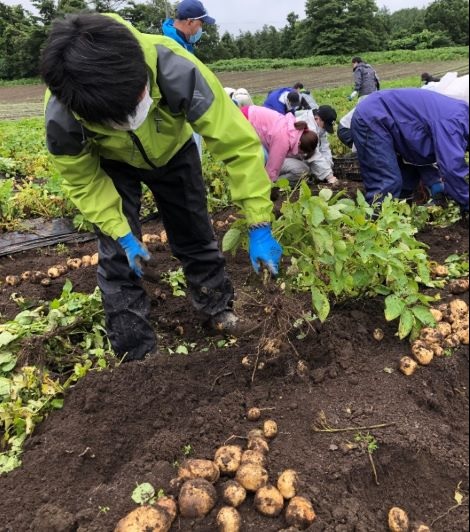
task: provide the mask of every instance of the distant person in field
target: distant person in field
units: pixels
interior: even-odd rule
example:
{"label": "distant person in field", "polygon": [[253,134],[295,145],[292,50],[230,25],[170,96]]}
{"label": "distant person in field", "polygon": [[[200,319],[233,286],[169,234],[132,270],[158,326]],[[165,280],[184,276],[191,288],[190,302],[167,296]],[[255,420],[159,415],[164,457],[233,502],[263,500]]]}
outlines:
{"label": "distant person in field", "polygon": [[266,151],[266,170],[272,182],[276,182],[279,178],[282,167],[286,158],[290,156],[295,156],[306,161],[310,161],[314,155],[318,144],[318,137],[316,133],[309,130],[308,125],[305,121],[298,121],[293,114],[283,115],[265,107],[251,106],[240,109],[257,133]]}
{"label": "distant person in field", "polygon": [[327,183],[332,185],[336,184],[338,180],[334,174],[334,165],[333,158],[328,138],[328,135],[334,133],[334,129],[337,118],[337,112],[332,106],[324,105],[316,109],[304,111],[297,111],[296,116],[297,120],[304,121],[308,124],[309,129],[317,134],[319,140],[318,147],[310,162],[294,156],[286,158],[281,170],[281,176],[288,179],[293,184],[304,177],[313,175],[318,181]]}
{"label": "distant person in field", "polygon": [[426,72],[423,72],[421,76],[421,80],[423,85],[427,85],[430,83],[437,83],[441,81],[441,79],[430,74]]}
{"label": "distant person in field", "polygon": [[[183,0],[176,6],[176,18],[165,20],[162,27],[162,31],[164,35],[174,40],[188,51],[194,53],[195,47],[202,37],[204,25],[213,25],[216,23],[215,19],[209,16],[203,4],[198,0]],[[194,137],[200,157],[202,158],[202,137],[195,132]]]}
{"label": "distant person in field", "polygon": [[228,87],[223,88],[227,94],[238,107],[242,107],[247,106],[254,105],[252,98],[248,90],[243,88],[235,89]]}
{"label": "distant person in field", "polygon": [[429,189],[435,200],[441,200],[445,196],[455,200],[463,210],[468,211],[469,191],[467,180],[469,169],[465,159],[469,140],[469,107],[467,103],[435,92],[418,89],[399,89],[381,91],[371,95],[358,104],[352,117],[351,126],[352,139],[356,148],[368,202],[380,201],[389,194],[396,198],[411,199],[421,182]]}
{"label": "distant person in field", "polygon": [[371,65],[363,61],[361,57],[356,56],[352,60],[354,79],[354,90],[348,98],[351,101],[357,97],[361,98],[380,90],[380,81],[376,72]]}
{"label": "distant person in field", "polygon": [[143,263],[150,260],[150,253],[141,241],[140,211],[143,184],[150,189],[154,197],[174,255],[182,264],[193,304],[204,325],[217,332],[240,335],[244,330],[233,309],[234,291],[208,214],[206,191],[201,164],[193,137],[193,130],[202,135],[211,154],[226,165],[233,202],[244,212],[249,230],[249,255],[254,268],[258,273],[263,265],[275,276],[278,272],[283,251],[271,233],[272,205],[270,198],[271,188],[265,168],[262,146],[256,133],[227,96],[216,76],[191,54],[172,40],[158,35],[143,34],[116,14],[71,14],[53,24],[41,57],[41,74],[48,88],[45,105],[47,145],[68,195],[87,220],[95,225],[98,239],[99,263],[97,275],[105,312],[107,333],[116,355],[128,361],[142,359],[157,349],[157,339],[150,313],[150,302],[143,285]]}

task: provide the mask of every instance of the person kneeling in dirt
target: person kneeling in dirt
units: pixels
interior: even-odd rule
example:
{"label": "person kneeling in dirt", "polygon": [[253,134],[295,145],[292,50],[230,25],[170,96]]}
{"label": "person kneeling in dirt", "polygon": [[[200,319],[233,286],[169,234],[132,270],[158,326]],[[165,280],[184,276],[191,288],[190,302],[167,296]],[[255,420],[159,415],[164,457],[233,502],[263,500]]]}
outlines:
{"label": "person kneeling in dirt", "polygon": [[301,160],[309,161],[314,157],[318,143],[318,137],[316,133],[309,130],[308,125],[305,121],[298,121],[293,114],[283,115],[264,107],[250,106],[241,108],[242,112],[257,132],[264,147],[266,156],[266,170],[272,182],[276,182],[279,178],[280,172],[286,158],[290,156],[297,157]]}
{"label": "person kneeling in dirt", "polygon": [[263,152],[258,138],[235,105],[229,100],[217,79],[204,65],[172,40],[160,36],[142,34],[117,15],[77,14],[55,22],[41,57],[41,73],[49,89],[46,95],[46,127],[48,148],[62,177],[69,196],[86,218],[96,226],[99,252],[98,283],[102,293],[108,334],[116,355],[128,361],[142,359],[156,348],[156,336],[150,320],[150,303],[142,284],[142,262],[151,258],[141,240],[140,209],[143,183],[154,195],[173,253],[182,263],[194,305],[214,329],[223,332],[237,332],[237,318],[233,311],[234,289],[225,271],[225,259],[220,250],[210,221],[200,159],[192,136],[193,130],[204,137],[209,151],[218,159],[226,162],[233,201],[244,211],[249,226],[250,258],[256,271],[264,265],[276,276],[283,250],[271,234],[272,207],[269,180],[264,167]]}
{"label": "person kneeling in dirt", "polygon": [[411,199],[421,183],[429,189],[435,201],[441,201],[444,195],[456,201],[462,209],[468,211],[469,193],[466,177],[470,171],[464,157],[468,151],[469,129],[469,106],[465,102],[430,91],[418,89],[397,89],[377,92],[370,95],[356,107],[351,123],[352,140],[356,148],[365,187],[367,200],[371,203],[381,200],[390,193],[394,198]]}
{"label": "person kneeling in dirt", "polygon": [[334,134],[334,127],[337,116],[335,109],[328,105],[324,105],[312,111],[298,111],[295,117],[299,120],[307,122],[309,129],[317,134],[319,140],[318,147],[313,156],[310,160],[304,160],[297,157],[286,157],[280,173],[282,178],[287,178],[291,184],[295,184],[301,179],[312,175],[321,182],[325,182],[332,185],[336,184],[338,180],[334,174],[334,164],[330,146],[328,139],[328,134]]}

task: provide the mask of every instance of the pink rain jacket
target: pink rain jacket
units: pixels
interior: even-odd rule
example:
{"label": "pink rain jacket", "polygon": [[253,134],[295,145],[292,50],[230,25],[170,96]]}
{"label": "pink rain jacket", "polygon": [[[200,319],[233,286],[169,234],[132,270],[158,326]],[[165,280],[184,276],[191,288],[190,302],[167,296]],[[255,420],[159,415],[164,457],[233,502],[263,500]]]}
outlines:
{"label": "pink rain jacket", "polygon": [[299,144],[303,131],[300,131],[295,128],[296,118],[293,114],[282,115],[268,108],[256,106],[252,106],[241,109],[256,131],[262,143],[269,154],[266,166],[267,173],[272,181],[278,180],[283,163],[288,156],[296,156],[299,152]]}

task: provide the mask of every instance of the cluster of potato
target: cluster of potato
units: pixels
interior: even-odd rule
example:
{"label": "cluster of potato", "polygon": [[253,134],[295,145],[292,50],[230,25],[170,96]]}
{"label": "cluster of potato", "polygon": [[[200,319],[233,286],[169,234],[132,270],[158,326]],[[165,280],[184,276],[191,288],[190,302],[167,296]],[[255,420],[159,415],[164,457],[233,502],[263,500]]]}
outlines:
{"label": "cluster of potato", "polygon": [[407,356],[402,358],[400,364],[400,368],[403,373],[408,376],[413,375],[419,365],[424,366],[429,366],[435,357],[443,357],[448,349],[455,349],[463,345],[469,345],[469,308],[466,302],[457,298],[449,304],[444,304],[435,309],[431,310],[437,324],[436,328],[426,328],[422,330],[419,339],[412,344],[412,351],[414,359]]}
{"label": "cluster of potato", "polygon": [[412,524],[411,525],[410,520],[406,512],[398,507],[395,507],[390,510],[389,514],[388,519],[389,528],[390,532],[431,532],[431,530],[428,526],[423,523],[419,522]]}
{"label": "cluster of potato", "polygon": [[45,286],[49,285],[51,279],[56,279],[66,274],[70,270],[77,270],[81,268],[86,268],[92,266],[96,266],[98,263],[98,252],[93,255],[86,255],[80,258],[73,258],[67,260],[66,264],[60,264],[50,267],[47,272],[39,271],[26,271],[19,275],[10,275],[5,277],[5,285],[14,287],[19,285],[23,282],[31,282],[37,284],[41,284]]}
{"label": "cluster of potato", "polygon": [[271,484],[266,466],[271,440],[276,437],[278,430],[276,422],[269,420],[264,422],[263,428],[250,431],[247,439],[248,443],[246,450],[237,445],[225,445],[216,450],[214,460],[188,459],[179,467],[178,476],[171,483],[171,488],[177,495],[177,501],[172,499],[172,506],[165,497],[165,509],[159,508],[160,501],[154,507],[148,506],[149,520],[145,521],[143,508],[139,508],[120,521],[114,532],[143,532],[147,530],[166,532],[170,530],[178,510],[183,518],[198,519],[206,517],[214,508],[218,501],[218,494],[215,486],[223,476],[226,480],[220,490],[224,505],[217,514],[216,520],[218,532],[239,532],[243,524],[238,508],[245,502],[249,494],[254,494],[254,508],[264,516],[274,518],[279,516],[285,508],[285,518],[288,526],[295,530],[304,530],[312,524],[316,517],[311,501],[298,495],[299,478],[297,472],[288,469],[279,475],[276,485]]}
{"label": "cluster of potato", "polygon": [[168,242],[168,239],[166,231],[162,230],[159,235],[155,234],[144,234],[142,238],[142,242],[147,245],[158,244],[158,243],[165,244]]}

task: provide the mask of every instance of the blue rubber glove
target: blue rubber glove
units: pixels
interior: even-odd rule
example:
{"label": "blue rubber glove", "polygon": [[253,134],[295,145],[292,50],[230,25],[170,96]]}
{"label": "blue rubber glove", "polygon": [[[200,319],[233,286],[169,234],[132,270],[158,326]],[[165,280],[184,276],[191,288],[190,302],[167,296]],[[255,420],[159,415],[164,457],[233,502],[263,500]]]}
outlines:
{"label": "blue rubber glove", "polygon": [[444,194],[445,192],[444,184],[441,182],[440,182],[433,184],[431,187],[431,196],[434,198],[438,197],[440,195]]}
{"label": "blue rubber glove", "polygon": [[280,262],[283,251],[279,243],[273,238],[270,225],[252,228],[249,233],[249,254],[254,269],[256,273],[260,273],[261,265],[264,264],[273,275],[277,276],[279,272]]}
{"label": "blue rubber glove", "polygon": [[122,247],[126,253],[129,264],[131,268],[139,278],[143,278],[143,271],[141,265],[141,260],[149,261],[151,257],[147,249],[132,233],[129,233],[123,237],[118,238],[118,242]]}

